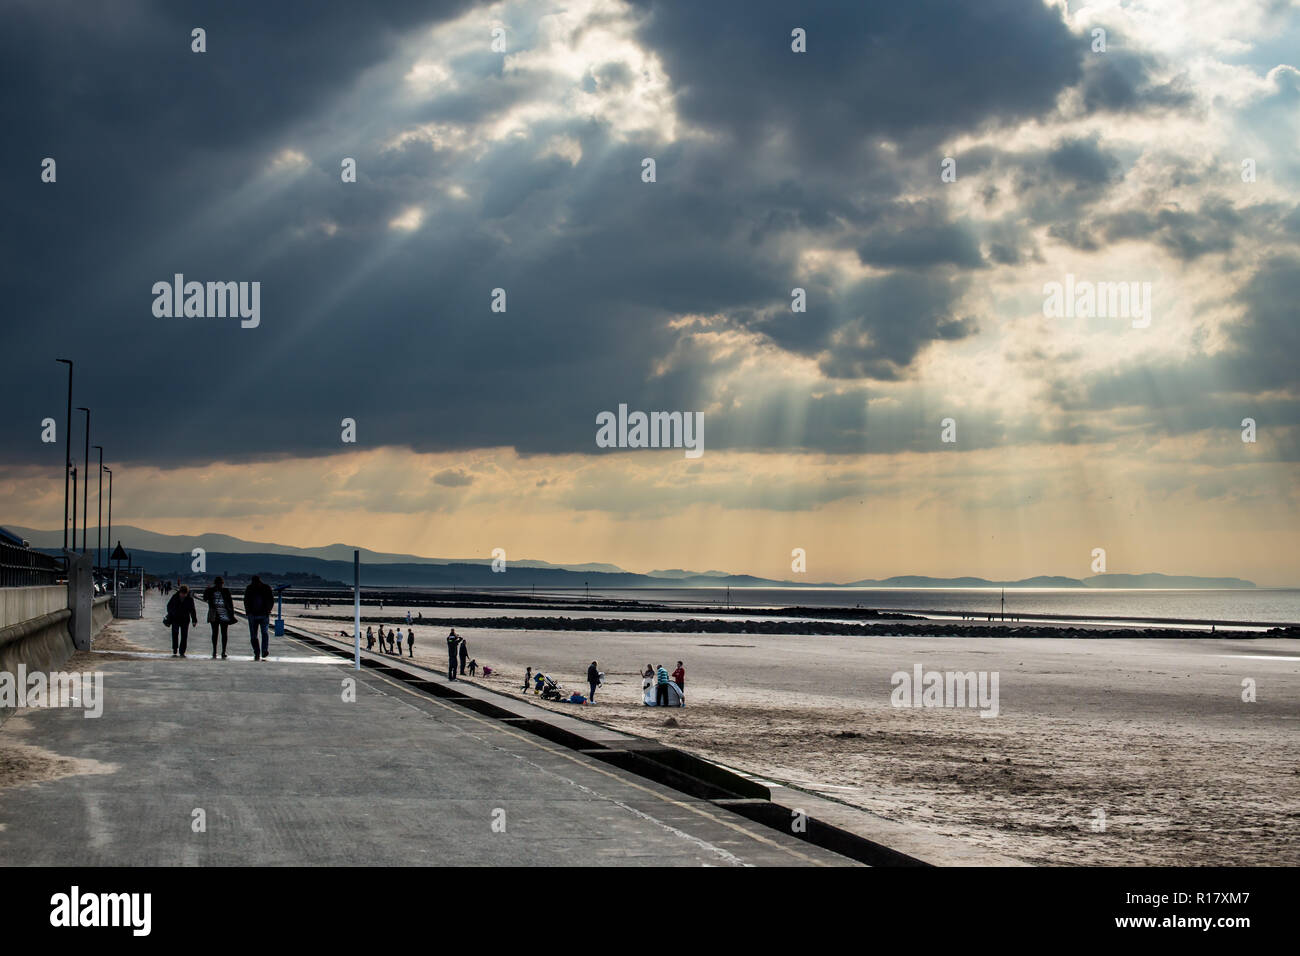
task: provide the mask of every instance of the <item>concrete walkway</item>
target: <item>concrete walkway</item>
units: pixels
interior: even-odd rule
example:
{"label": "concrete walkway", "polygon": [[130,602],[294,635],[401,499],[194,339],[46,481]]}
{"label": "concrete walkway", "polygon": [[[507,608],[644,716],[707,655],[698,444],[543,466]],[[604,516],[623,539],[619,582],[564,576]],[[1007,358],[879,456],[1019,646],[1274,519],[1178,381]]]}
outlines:
{"label": "concrete walkway", "polygon": [[[80,710],[26,709],[0,729],[0,736],[86,763],[84,773],[0,789],[0,865],[332,865],[852,865],[852,861],[524,732],[414,691],[367,668],[358,672],[289,638],[272,638],[272,660],[253,663],[244,622],[231,627],[230,660],[211,660],[207,625],[193,629],[189,658],[171,659],[169,635],[152,614],[142,621],[116,621],[111,627],[149,653],[126,656],[103,654],[104,713],[87,720]],[[355,680],[355,701],[344,701],[344,680]],[[194,832],[201,809],[207,832]]]}

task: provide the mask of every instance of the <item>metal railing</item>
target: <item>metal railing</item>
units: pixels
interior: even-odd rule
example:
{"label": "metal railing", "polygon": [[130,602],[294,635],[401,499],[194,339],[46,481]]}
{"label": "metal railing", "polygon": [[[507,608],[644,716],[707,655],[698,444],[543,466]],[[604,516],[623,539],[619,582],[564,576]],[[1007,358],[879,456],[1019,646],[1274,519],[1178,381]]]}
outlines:
{"label": "metal railing", "polygon": [[0,540],[0,587],[14,587],[54,585],[66,577],[63,560],[58,557]]}

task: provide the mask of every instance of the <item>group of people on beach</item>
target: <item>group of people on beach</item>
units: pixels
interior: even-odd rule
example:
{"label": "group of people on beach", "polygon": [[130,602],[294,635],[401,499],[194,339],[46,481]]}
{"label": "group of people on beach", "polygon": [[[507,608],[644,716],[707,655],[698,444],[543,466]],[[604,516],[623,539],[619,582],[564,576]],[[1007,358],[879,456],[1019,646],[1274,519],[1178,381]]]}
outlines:
{"label": "group of people on beach", "polygon": [[465,676],[467,667],[470,671],[470,676],[474,676],[477,669],[477,661],[469,658],[468,646],[466,640],[456,633],[454,626],[446,638],[448,650],[448,678],[453,681],[457,679],[457,675]]}
{"label": "group of people on beach", "polygon": [[[390,628],[386,634],[382,623],[379,627],[378,642],[381,653],[402,655],[403,634],[400,626],[394,631]],[[407,634],[405,638],[409,658],[413,658],[414,636],[414,629],[408,626]],[[367,650],[374,650],[376,639],[373,627],[368,627],[366,635],[367,643]]]}
{"label": "group of people on beach", "polygon": [[[453,680],[468,673],[472,677],[476,676],[478,668],[477,661],[469,657],[467,642],[452,628],[447,636],[448,656],[448,679]],[[384,625],[380,623],[377,638],[373,627],[366,627],[367,650],[373,650],[377,639],[380,652],[402,656],[403,633],[401,626],[385,632]],[[413,658],[414,630],[411,626],[412,616],[408,610],[406,637],[407,656]]]}
{"label": "group of people on beach", "polygon": [[680,696],[684,701],[685,681],[685,673],[683,661],[677,660],[676,669],[670,674],[664,665],[660,664],[654,667],[648,664],[642,674],[643,682],[643,691],[647,691],[652,681],[655,688],[655,701],[657,706],[670,706],[670,682],[675,685]]}
{"label": "group of people on beach", "polygon": [[[643,693],[647,704],[651,703],[649,689],[655,687],[654,704],[658,706],[680,706],[684,703],[685,675],[684,662],[678,659],[675,671],[670,674],[664,665],[653,666],[648,664],[641,674]],[[590,694],[585,698],[576,693],[566,698],[560,691],[559,685],[539,668],[535,672],[531,666],[526,668],[522,689],[524,693],[532,691],[546,699],[566,700],[576,703],[595,703],[597,690],[604,682],[604,673],[600,671],[598,661],[593,660],[587,668],[586,678]],[[673,684],[676,689],[675,695],[670,691]]]}
{"label": "group of people on beach", "polygon": [[[275,599],[271,588],[255,574],[243,593],[244,607],[249,627],[251,644],[255,661],[267,660],[269,656],[269,625]],[[211,628],[212,658],[217,659],[220,639],[220,658],[227,659],[228,626],[236,621],[233,596],[220,575],[203,593],[202,598],[208,607],[207,620]],[[171,626],[173,657],[186,657],[189,626],[198,623],[196,607],[189,586],[181,583],[167,603],[164,624]]]}

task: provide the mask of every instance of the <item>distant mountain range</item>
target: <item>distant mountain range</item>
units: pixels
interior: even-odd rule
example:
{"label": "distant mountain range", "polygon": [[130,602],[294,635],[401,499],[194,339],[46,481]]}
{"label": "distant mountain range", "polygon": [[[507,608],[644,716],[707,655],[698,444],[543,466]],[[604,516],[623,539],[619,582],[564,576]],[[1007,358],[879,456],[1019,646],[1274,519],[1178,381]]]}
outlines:
{"label": "distant mountain range", "polygon": [[860,580],[844,586],[871,587],[960,588],[967,587],[1054,588],[1180,589],[1201,588],[1255,588],[1254,582],[1234,577],[1205,577],[1156,573],[1131,574],[1123,573],[1107,573],[1080,579],[1059,576],[1039,576],[1013,581],[991,581],[976,577],[938,578],[923,576],[897,576],[881,580]]}
{"label": "distant mountain range", "polygon": [[[262,542],[251,542],[224,534],[174,535],[163,534],[127,525],[113,527],[114,542],[104,542],[106,551],[120,540],[128,551],[190,554],[194,547],[200,547],[210,554],[220,553],[269,554],[346,562],[351,568],[354,546],[342,544],[305,548]],[[360,548],[362,564],[408,564],[412,565],[491,564],[491,558],[430,558],[407,554],[377,552]],[[12,532],[28,540],[32,547],[45,550],[62,549],[63,530],[41,531],[13,525],[3,525]],[[510,560],[510,567],[557,568],[579,572],[627,573],[615,565],[603,563],[557,565],[543,560]]]}
{"label": "distant mountain range", "polygon": [[[362,548],[362,582],[368,586],[405,587],[582,587],[586,585],[601,588],[732,587],[993,588],[1126,588],[1130,589],[1253,588],[1255,583],[1232,577],[1205,577],[1158,574],[1101,574],[1082,579],[1058,576],[1039,576],[1011,581],[995,581],[977,577],[945,578],[911,575],[859,580],[847,583],[779,580],[713,570],[700,573],[676,568],[636,574],[609,563],[558,564],[536,559],[509,559],[506,574],[491,571],[492,558],[430,558],[413,555],[377,552]],[[190,574],[192,548],[204,548],[208,573],[235,576],[253,574],[314,574],[327,581],[351,582],[353,546],[342,544],[306,548],[247,541],[224,534],[166,535],[130,526],[120,526],[113,529],[114,542],[105,542],[105,554],[120,540],[137,565],[156,575]],[[58,551],[62,544],[62,530],[46,531],[5,524],[9,530],[40,550]]]}

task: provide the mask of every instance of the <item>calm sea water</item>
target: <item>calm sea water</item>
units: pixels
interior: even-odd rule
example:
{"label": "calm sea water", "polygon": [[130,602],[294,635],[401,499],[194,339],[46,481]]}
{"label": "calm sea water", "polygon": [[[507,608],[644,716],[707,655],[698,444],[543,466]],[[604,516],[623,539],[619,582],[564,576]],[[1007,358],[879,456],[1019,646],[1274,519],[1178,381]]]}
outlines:
{"label": "calm sea water", "polygon": [[[1124,620],[1168,618],[1247,623],[1300,624],[1300,589],[1215,589],[1191,590],[1073,589],[1006,589],[1006,614],[1044,614]],[[734,606],[767,607],[860,607],[887,610],[933,611],[946,615],[983,615],[1000,613],[1000,588],[933,589],[803,588],[730,588],[730,603]],[[726,603],[728,594],[725,588],[656,588],[592,591],[592,597],[625,599],[688,606],[718,606]],[[570,600],[583,597],[582,589],[536,590],[537,594]]]}

